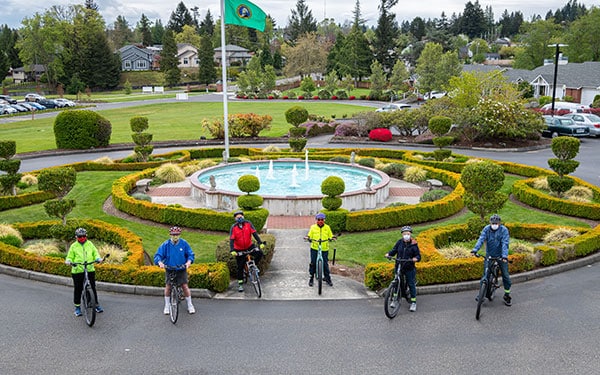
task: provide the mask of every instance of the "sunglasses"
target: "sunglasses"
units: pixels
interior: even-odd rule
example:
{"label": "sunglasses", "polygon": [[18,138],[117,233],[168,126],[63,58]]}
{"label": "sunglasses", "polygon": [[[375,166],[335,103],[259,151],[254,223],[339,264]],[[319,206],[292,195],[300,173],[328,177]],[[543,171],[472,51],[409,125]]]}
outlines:
{"label": "sunglasses", "polygon": [[323,219],[317,219],[318,222],[322,222],[325,220]]}

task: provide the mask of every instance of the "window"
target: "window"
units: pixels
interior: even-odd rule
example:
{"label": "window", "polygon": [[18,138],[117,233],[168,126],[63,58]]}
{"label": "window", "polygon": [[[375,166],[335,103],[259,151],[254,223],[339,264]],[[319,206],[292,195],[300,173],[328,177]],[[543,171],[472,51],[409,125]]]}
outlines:
{"label": "window", "polygon": [[183,58],[183,64],[185,65],[189,65],[189,59],[186,57],[187,58]]}
{"label": "window", "polygon": [[147,69],[147,62],[143,60],[140,60],[136,61],[136,69]]}
{"label": "window", "polygon": [[131,62],[130,60],[126,60],[125,62],[124,60],[124,65],[125,69],[131,69],[132,65],[131,67]]}

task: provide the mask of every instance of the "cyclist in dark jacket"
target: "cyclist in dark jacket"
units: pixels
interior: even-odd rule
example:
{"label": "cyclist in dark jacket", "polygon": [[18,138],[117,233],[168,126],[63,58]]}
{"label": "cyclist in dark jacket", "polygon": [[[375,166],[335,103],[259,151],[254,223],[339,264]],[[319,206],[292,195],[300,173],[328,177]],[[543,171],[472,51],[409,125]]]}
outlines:
{"label": "cyclist in dark jacket", "polygon": [[[415,313],[416,309],[416,270],[415,263],[421,260],[420,251],[416,240],[412,236],[412,228],[409,226],[405,226],[401,228],[402,238],[396,242],[392,250],[387,253],[385,257],[391,257],[396,256],[396,263],[394,273],[397,273],[397,267],[401,266],[401,271],[406,275],[406,279],[409,287],[411,300],[410,311]],[[413,260],[406,262],[401,262],[401,260]]]}
{"label": "cyclist in dark jacket", "polygon": [[[486,256],[497,257],[502,257],[502,262],[499,262],[501,270],[504,289],[504,302],[507,306],[511,306],[511,282],[508,267],[509,230],[501,223],[500,215],[494,214],[490,218],[490,224],[484,227],[476,244],[471,252],[475,255],[484,243],[486,244]],[[487,257],[484,263],[484,273],[487,268]]]}
{"label": "cyclist in dark jacket", "polygon": [[[263,255],[261,250],[264,249],[264,245],[252,223],[244,219],[244,215],[243,211],[236,211],[233,216],[236,221],[230,229],[230,254],[235,257],[237,266],[238,291],[243,293],[243,272],[246,261],[246,256],[239,256],[238,252],[246,251],[254,248],[255,250],[252,255],[257,266]],[[254,244],[252,241],[252,237],[254,237],[260,249],[256,249]]]}

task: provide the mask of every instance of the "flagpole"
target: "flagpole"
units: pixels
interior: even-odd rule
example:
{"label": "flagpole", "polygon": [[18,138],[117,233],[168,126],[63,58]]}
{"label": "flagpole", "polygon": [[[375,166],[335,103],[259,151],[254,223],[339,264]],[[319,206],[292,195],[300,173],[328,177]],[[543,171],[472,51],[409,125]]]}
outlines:
{"label": "flagpole", "polygon": [[226,62],[225,25],[224,4],[224,0],[220,0],[221,14],[221,54],[222,76],[222,84],[223,104],[224,120],[223,118],[224,130],[224,137],[225,145],[224,158],[226,162],[229,158],[229,153],[228,110],[227,87],[227,71]]}

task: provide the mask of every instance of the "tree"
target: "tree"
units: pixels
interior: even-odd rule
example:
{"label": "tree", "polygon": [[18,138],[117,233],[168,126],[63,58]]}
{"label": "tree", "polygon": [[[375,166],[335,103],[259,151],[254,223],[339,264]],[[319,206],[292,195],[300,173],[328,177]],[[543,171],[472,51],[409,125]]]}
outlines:
{"label": "tree", "polygon": [[395,14],[390,13],[391,8],[397,4],[399,0],[382,0],[379,9],[380,13],[377,26],[375,30],[375,40],[373,41],[373,45],[375,58],[381,65],[386,74],[390,74],[396,61],[395,42],[398,32],[398,27],[395,18]]}
{"label": "tree", "polygon": [[150,20],[142,13],[140,20],[137,26],[137,30],[141,36],[142,46],[149,46],[153,44],[153,40]]}
{"label": "tree", "polygon": [[466,3],[463,13],[461,24],[462,25],[461,32],[465,34],[470,38],[480,37],[484,35],[486,31],[486,22],[485,15],[480,5],[478,0],[476,0],[474,4],[470,1]]}
{"label": "tree", "polygon": [[133,33],[129,26],[128,21],[123,16],[119,15],[115,21],[113,25],[113,29],[109,31],[110,39],[115,49],[119,49],[125,45],[131,43],[133,40]]}
{"label": "tree", "polygon": [[406,82],[409,78],[409,73],[404,62],[402,60],[398,60],[394,66],[389,82],[390,84],[390,88],[397,92],[402,91],[406,86]]}
{"label": "tree", "polygon": [[165,29],[160,19],[157,19],[154,23],[154,24],[151,28],[152,39],[152,43],[150,44],[162,44],[162,42],[164,37]]}
{"label": "tree", "polygon": [[296,4],[296,10],[292,9],[290,18],[288,20],[288,25],[285,30],[286,41],[292,45],[295,45],[299,38],[305,34],[310,33],[316,33],[317,29],[317,22],[313,16],[311,11],[306,4],[304,0],[298,0]]}
{"label": "tree", "polygon": [[587,14],[582,16],[571,24],[569,31],[565,36],[566,41],[568,45],[565,49],[570,61],[575,62],[596,61],[600,61],[600,8],[594,6]]}
{"label": "tree", "polygon": [[574,185],[574,181],[565,175],[575,172],[580,163],[574,159],[579,152],[580,141],[576,138],[564,136],[553,138],[551,146],[552,151],[556,158],[552,158],[548,160],[548,164],[552,170],[558,174],[556,175],[551,175],[547,177],[548,184],[551,190],[561,197],[563,193],[569,190]]}
{"label": "tree", "polygon": [[130,119],[130,127],[133,132],[132,137],[135,144],[134,151],[136,155],[138,160],[142,162],[147,162],[149,156],[153,150],[153,146],[149,144],[152,140],[153,136],[151,133],[144,132],[149,128],[148,121],[148,117],[137,116]]}
{"label": "tree", "polygon": [[480,217],[481,221],[485,221],[485,218],[489,213],[496,212],[502,207],[508,198],[506,194],[497,191],[502,188],[504,181],[504,172],[501,166],[490,161],[467,164],[462,170],[460,181],[464,188],[465,192],[463,199],[468,209]]}
{"label": "tree", "polygon": [[0,187],[2,188],[2,192],[8,194],[17,195],[16,186],[22,175],[17,171],[20,169],[21,159],[12,159],[16,152],[16,141],[0,141],[0,171],[4,172],[6,173],[0,175]]}
{"label": "tree", "polygon": [[304,76],[313,73],[323,73],[326,71],[327,55],[330,47],[328,43],[318,38],[316,33],[307,33],[300,37],[297,41],[296,45],[288,49],[286,54],[287,60],[286,65],[284,69],[287,76],[292,76],[297,75]]}
{"label": "tree", "polygon": [[19,59],[18,52],[16,45],[19,35],[17,30],[13,30],[8,27],[8,25],[3,25],[0,31],[0,74],[4,73],[2,77],[6,76],[11,67],[18,67],[22,66],[21,60]]}
{"label": "tree", "polygon": [[554,54],[554,50],[548,47],[559,33],[559,26],[550,20],[541,20],[528,24],[524,24],[522,32],[523,38],[522,43],[524,47],[516,52],[513,67],[519,69],[526,69],[530,70],[543,65],[544,58],[551,58]]}
{"label": "tree", "polygon": [[197,25],[188,9],[182,1],[177,6],[176,11],[172,12],[169,20],[167,28],[172,30],[175,33],[181,33],[183,30],[183,26],[188,25],[197,28]]}
{"label": "tree", "polygon": [[190,44],[195,47],[199,48],[201,41],[201,36],[197,33],[195,28],[189,25],[184,25],[182,30],[183,31],[175,35],[175,40],[177,44],[181,43],[185,43]]}
{"label": "tree", "polygon": [[371,84],[369,96],[376,99],[381,97],[385,88],[387,84],[385,74],[381,65],[376,59],[371,66],[371,71],[372,73],[370,77]]}
{"label": "tree", "polygon": [[417,61],[416,72],[418,75],[418,86],[421,91],[428,92],[432,90],[441,88],[440,84],[441,80],[439,77],[438,67],[443,54],[441,45],[434,43],[427,43],[425,47]]}
{"label": "tree", "polygon": [[215,68],[214,61],[214,51],[210,36],[208,35],[203,35],[200,40],[200,48],[198,49],[199,67],[199,82],[206,84],[214,83],[217,78],[217,72]]}
{"label": "tree", "polygon": [[179,83],[181,76],[181,72],[178,66],[177,49],[172,29],[166,29],[163,40],[163,49],[161,53],[160,64],[160,69],[164,75],[166,84],[170,87],[177,85]]}
{"label": "tree", "polygon": [[76,204],[75,200],[65,198],[75,185],[77,176],[75,169],[72,167],[59,167],[42,170],[38,176],[38,186],[39,190],[47,191],[52,193],[58,198],[44,202],[44,208],[48,216],[61,218],[63,225],[66,225],[66,217],[72,210]]}
{"label": "tree", "polygon": [[308,111],[304,107],[298,106],[294,106],[285,111],[285,117],[287,122],[293,126],[289,130],[290,137],[288,142],[293,152],[299,152],[306,146],[307,140],[304,136],[307,130],[298,126],[303,123],[308,119],[309,115]]}
{"label": "tree", "polygon": [[215,26],[209,9],[207,12],[202,22],[201,20],[200,27],[200,34],[206,35],[210,37],[213,35]]}

